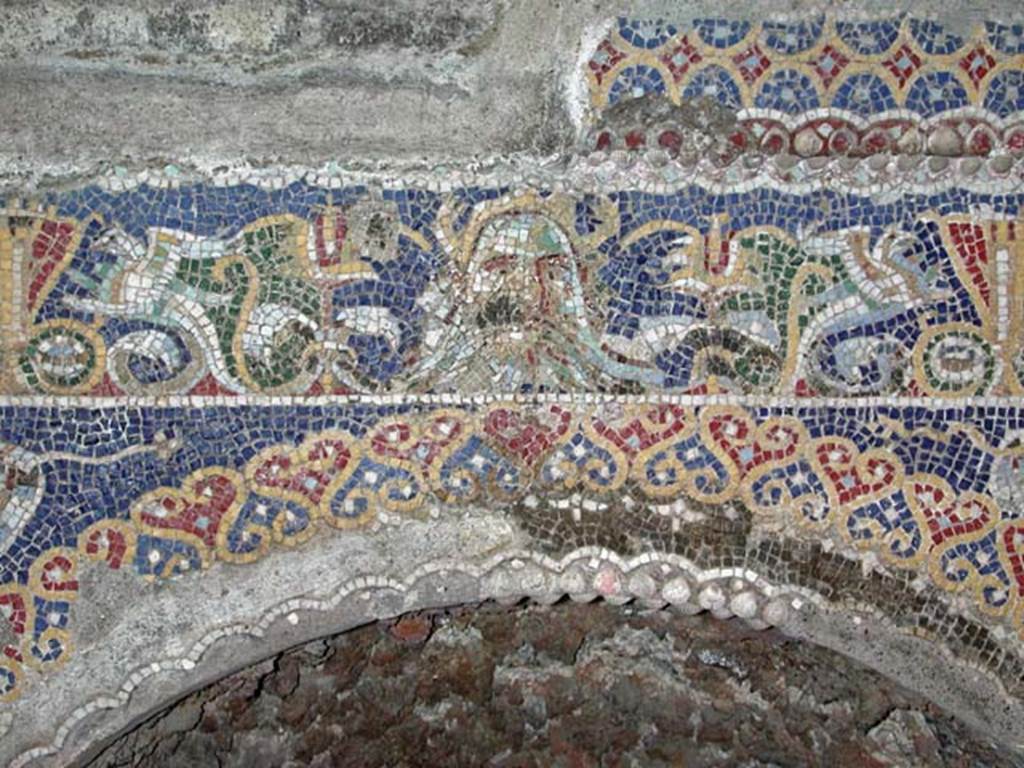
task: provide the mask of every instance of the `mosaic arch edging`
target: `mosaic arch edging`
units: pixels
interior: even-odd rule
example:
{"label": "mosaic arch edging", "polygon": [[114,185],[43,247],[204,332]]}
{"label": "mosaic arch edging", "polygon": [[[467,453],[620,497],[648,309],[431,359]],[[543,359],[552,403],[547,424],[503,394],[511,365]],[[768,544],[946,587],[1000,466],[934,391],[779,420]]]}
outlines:
{"label": "mosaic arch edging", "polygon": [[[453,560],[440,560],[418,568],[404,578],[364,576],[340,582],[323,597],[311,596],[281,602],[254,619],[222,625],[197,640],[181,656],[160,658],[134,668],[114,695],[98,696],[72,712],[56,730],[51,744],[23,751],[10,765],[19,768],[56,754],[78,759],[89,745],[74,743],[83,728],[97,726],[102,730],[89,738],[91,743],[117,732],[117,725],[96,721],[98,713],[113,712],[119,725],[125,725],[147,709],[121,712],[139,695],[153,694],[152,689],[186,673],[190,677],[210,666],[210,652],[243,653],[238,659],[258,660],[270,653],[323,634],[422,609],[494,600],[511,605],[526,598],[547,604],[568,596],[584,603],[599,597],[617,605],[637,600],[653,609],[671,605],[689,614],[707,610],[722,618],[740,616],[757,628],[783,623],[791,612],[821,598],[797,588],[777,588],[749,570],[727,569],[701,571],[684,558],[649,554],[627,559],[603,548],[581,548],[558,560],[528,550],[507,552],[475,565]],[[237,647],[245,639],[258,643],[256,653]],[[223,662],[213,662],[212,680],[223,676]],[[325,624],[315,616],[322,613],[335,617]]]}
{"label": "mosaic arch edging", "polygon": [[[283,601],[255,618],[221,626],[203,636],[177,657],[166,656],[135,668],[114,695],[98,696],[69,714],[47,746],[26,750],[10,765],[20,768],[58,754],[68,759],[89,759],[89,748],[136,722],[167,698],[166,688],[187,674],[193,689],[197,675],[201,685],[222,678],[226,667],[236,668],[329,633],[419,610],[493,600],[510,605],[529,599],[547,605],[567,596],[576,602],[590,602],[598,597],[619,606],[632,602],[657,610],[668,606],[689,615],[707,611],[722,619],[739,617],[756,630],[779,625],[795,636],[835,648],[869,663],[872,659],[870,650],[851,651],[848,640],[807,631],[791,621],[795,614],[819,611],[827,615],[833,610],[822,596],[797,586],[777,586],[750,570],[727,568],[703,571],[684,558],[653,553],[626,559],[604,548],[581,548],[558,560],[530,550],[511,551],[473,565],[444,559],[418,568],[403,578],[363,576],[339,582],[323,594]],[[920,680],[924,694],[953,701],[979,693],[977,669],[957,667],[961,660],[942,647],[937,655],[951,667]],[[860,616],[876,619],[878,630],[865,638],[868,644],[892,640],[884,616],[863,605]],[[902,646],[908,663],[934,664],[936,648]],[[996,707],[989,725],[1015,715]],[[891,662],[875,660],[880,670],[892,669]],[[81,741],[82,729],[89,727],[89,742]],[[213,656],[231,652],[232,662]],[[859,617],[848,629],[861,630]],[[102,713],[114,716],[112,720],[97,720]],[[952,679],[953,691],[943,689]],[[850,617],[835,613],[842,621]]]}

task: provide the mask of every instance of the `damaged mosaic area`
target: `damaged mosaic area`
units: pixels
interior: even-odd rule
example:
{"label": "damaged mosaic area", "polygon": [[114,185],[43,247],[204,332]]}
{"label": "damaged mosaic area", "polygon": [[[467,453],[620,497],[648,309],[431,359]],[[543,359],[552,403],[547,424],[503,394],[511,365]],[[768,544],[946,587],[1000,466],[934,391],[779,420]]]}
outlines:
{"label": "damaged mosaic area", "polygon": [[[525,765],[598,764],[610,753],[650,766],[756,764],[769,754],[778,765],[978,766],[1012,768],[1014,761],[921,698],[908,694],[869,668],[810,644],[795,642],[776,632],[753,632],[742,623],[601,604],[564,604],[504,608],[486,604],[447,611],[406,615],[396,622],[377,623],[296,648],[189,696],[107,749],[95,760],[96,768],[206,768],[221,760],[222,768],[241,768],[322,763],[344,768],[372,765],[484,765],[490,762]],[[386,726],[377,725],[385,706]]]}

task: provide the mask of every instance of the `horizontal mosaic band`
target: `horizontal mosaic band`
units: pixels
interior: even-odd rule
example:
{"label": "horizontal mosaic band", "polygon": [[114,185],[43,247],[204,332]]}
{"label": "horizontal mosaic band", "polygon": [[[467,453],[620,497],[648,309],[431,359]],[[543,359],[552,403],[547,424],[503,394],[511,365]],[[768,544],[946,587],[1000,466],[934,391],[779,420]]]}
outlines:
{"label": "horizontal mosaic band", "polygon": [[73,613],[82,562],[95,561],[156,580],[206,568],[216,561],[243,564],[335,530],[337,536],[411,520],[498,510],[529,533],[536,546],[558,554],[597,544],[626,555],[649,551],[705,553],[701,568],[736,565],[701,521],[750,519],[781,541],[827,542],[874,556],[886,568],[922,579],[939,593],[969,596],[970,610],[984,624],[1004,624],[1020,632],[1024,618],[1024,530],[1015,501],[1021,493],[1024,409],[1000,407],[847,407],[792,408],[601,403],[586,409],[554,403],[497,403],[475,407],[299,406],[117,409],[1,408],[0,415],[4,485],[0,495],[0,607],[12,639],[0,656],[0,696],[16,698],[25,666],[44,670],[61,665],[71,651]]}
{"label": "horizontal mosaic band", "polygon": [[[934,21],[903,16],[869,20],[817,17],[762,22],[698,19],[683,25],[660,20],[618,19],[586,64],[590,104],[598,113],[641,95],[663,98],[674,104],[709,102],[736,113],[737,123],[730,139],[735,148],[812,155],[922,150],[926,146],[941,154],[986,154],[996,148],[1024,151],[1024,25],[991,22],[978,25],[965,34],[957,34]],[[669,122],[656,132],[640,124],[621,137],[605,130],[597,135],[597,148],[659,143],[670,151],[678,146],[681,129]]]}
{"label": "horizontal mosaic band", "polygon": [[764,188],[723,195],[692,186],[667,195],[628,191],[576,195],[529,189],[386,190],[372,196],[365,187],[323,188],[296,181],[280,189],[199,185],[111,192],[92,187],[53,196],[42,208],[8,209],[0,236],[1,392],[104,397],[259,394],[299,396],[390,393],[570,392],[740,394],[843,397],[892,396],[950,398],[1022,395],[1024,255],[1019,224],[1022,195],[947,189],[928,194],[891,192],[876,198],[827,189],[795,194]]}
{"label": "horizontal mosaic band", "polygon": [[[985,157],[1002,151],[1019,158],[1024,152],[1024,126],[1016,122],[1008,128],[984,119],[939,117],[926,120],[904,116],[875,121],[833,115],[824,109],[792,118],[740,118],[726,136],[719,136],[714,155],[719,162],[732,162],[746,153],[757,152],[770,156],[788,154],[809,158],[823,158],[831,156],[862,157],[889,154]],[[597,152],[659,150],[674,158],[695,151],[686,147],[686,131],[671,114],[653,119],[634,120],[632,113],[650,109],[649,102],[637,102],[614,119],[600,122],[592,132],[591,148]]]}

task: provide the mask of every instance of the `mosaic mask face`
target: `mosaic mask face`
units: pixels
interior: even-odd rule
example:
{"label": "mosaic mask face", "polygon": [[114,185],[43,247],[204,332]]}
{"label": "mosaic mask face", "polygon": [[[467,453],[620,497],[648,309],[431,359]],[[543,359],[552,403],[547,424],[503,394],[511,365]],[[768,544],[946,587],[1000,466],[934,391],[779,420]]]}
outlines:
{"label": "mosaic mask face", "polygon": [[499,385],[511,391],[521,388],[542,390],[583,383],[594,377],[579,331],[589,325],[578,260],[569,238],[560,226],[544,215],[532,213],[514,213],[495,218],[483,227],[466,268],[457,272],[452,289],[456,296],[451,327],[460,330],[449,337],[459,345],[449,351],[454,358],[452,367],[441,375],[439,389],[457,386],[482,389]]}
{"label": "mosaic mask face", "polygon": [[515,342],[517,334],[540,333],[563,315],[575,315],[571,288],[575,280],[572,247],[559,227],[545,217],[533,214],[521,214],[502,218],[488,224],[481,234],[469,268],[466,301],[480,308],[475,313],[476,326]]}

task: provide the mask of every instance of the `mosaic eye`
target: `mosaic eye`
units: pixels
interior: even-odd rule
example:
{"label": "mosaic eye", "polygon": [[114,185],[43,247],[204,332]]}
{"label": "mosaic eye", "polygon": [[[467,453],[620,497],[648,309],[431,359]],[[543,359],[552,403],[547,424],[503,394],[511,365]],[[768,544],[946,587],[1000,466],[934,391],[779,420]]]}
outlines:
{"label": "mosaic eye", "polygon": [[95,378],[98,356],[104,353],[103,342],[95,333],[84,326],[77,326],[73,323],[51,325],[35,335],[22,356],[21,368],[28,382],[41,384],[58,390],[74,388],[86,381]]}

